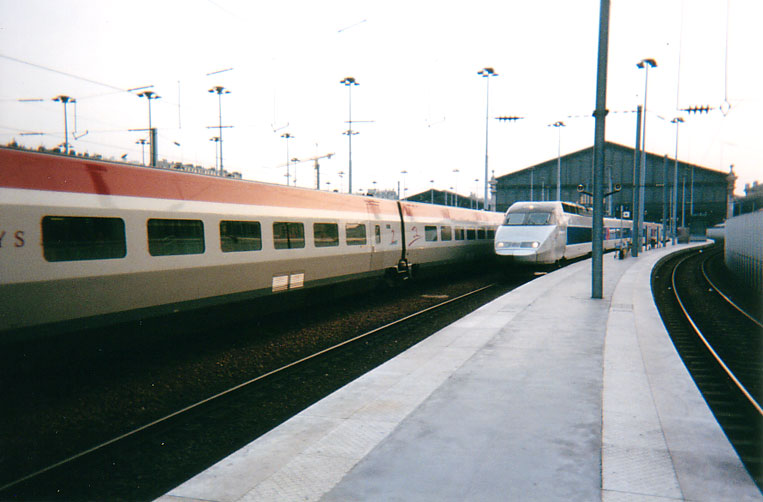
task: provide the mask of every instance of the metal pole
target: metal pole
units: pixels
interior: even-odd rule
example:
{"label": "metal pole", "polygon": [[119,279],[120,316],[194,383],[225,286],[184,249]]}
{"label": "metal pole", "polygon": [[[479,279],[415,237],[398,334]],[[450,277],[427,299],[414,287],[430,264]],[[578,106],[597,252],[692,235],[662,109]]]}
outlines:
{"label": "metal pole", "polygon": [[62,100],[64,109],[65,135],[65,152],[68,156],[69,152],[68,131],[67,105],[67,100]]}
{"label": "metal pole", "polygon": [[668,155],[665,153],[663,163],[663,201],[662,224],[662,244],[664,248],[666,244],[667,224],[667,188],[668,184],[667,180],[668,172]]}
{"label": "metal pole", "polygon": [[[607,183],[607,192],[613,192],[612,170],[611,166],[605,166],[605,175]],[[606,199],[606,206],[607,210],[606,211],[605,216],[612,216],[613,201],[613,197],[611,196]]]}
{"label": "metal pole", "polygon": [[634,156],[633,194],[632,229],[632,247],[631,252],[633,257],[637,257],[639,252],[640,238],[638,217],[640,201],[640,192],[639,188],[640,172],[640,162],[641,128],[642,105],[637,105],[637,119],[636,146]]}
{"label": "metal pole", "polygon": [[[217,93],[218,97],[218,120],[219,118],[218,127],[219,149],[219,174],[222,175],[224,171],[223,162],[223,140],[222,131],[223,127],[222,125],[221,100],[221,96],[223,93],[227,94],[231,92],[222,86],[216,86],[208,90],[208,92],[213,93]],[[225,126],[228,127],[233,127],[231,126]]]}
{"label": "metal pole", "polygon": [[694,166],[691,167],[690,189],[690,216],[694,216],[694,203],[693,199],[694,185]]}
{"label": "metal pole", "polygon": [[488,146],[489,134],[488,130],[489,118],[489,82],[490,80],[488,76],[486,79],[486,121],[485,144],[485,159],[484,178],[485,182],[484,189],[484,198],[483,209],[487,211],[488,201]]}
{"label": "metal pole", "polygon": [[600,24],[598,54],[597,81],[595,120],[594,160],[594,208],[592,246],[592,299],[602,299],[603,267],[603,206],[604,196],[603,183],[605,159],[605,121],[607,113],[606,106],[606,89],[608,54],[609,12],[609,0],[601,0],[600,9]]}
{"label": "metal pole", "polygon": [[[290,161],[289,146],[289,140],[295,137],[287,132],[280,136],[285,139],[286,143],[286,165],[287,171],[286,175],[287,181],[287,186],[290,186],[290,165],[291,159]],[[296,186],[296,179],[295,184]]]}
{"label": "metal pole", "polygon": [[681,227],[685,227],[685,198],[686,180],[685,169],[682,178],[682,188],[681,203],[682,201],[681,207],[682,205],[681,214]]}
{"label": "metal pole", "polygon": [[157,163],[157,155],[158,151],[157,144],[157,131],[154,127],[149,130],[150,140],[150,155],[151,159],[150,160],[152,167],[156,167]]}
{"label": "metal pole", "polygon": [[[642,127],[641,164],[642,164],[639,181],[639,196],[640,200],[638,218],[639,232],[643,229],[645,202],[646,157],[647,157],[645,142],[646,138],[647,108],[648,73],[650,67],[656,67],[658,63],[653,59],[645,59],[637,64],[638,67],[645,69],[645,86],[643,112],[643,123]],[[640,239],[639,245],[642,243]]]}
{"label": "metal pole", "polygon": [[351,90],[352,86],[359,85],[354,77],[346,77],[339,82],[348,87],[348,102],[349,100],[348,111],[349,118],[348,122],[349,126],[347,133],[348,137],[348,176],[349,182],[348,189],[348,193],[352,193],[352,138],[353,134],[352,129],[352,107]]}
{"label": "metal pole", "polygon": [[680,117],[676,117],[670,121],[676,125],[675,155],[673,183],[673,190],[671,208],[671,220],[672,240],[672,244],[676,246],[677,240],[677,201],[678,193],[677,195],[678,179],[678,150],[679,126],[684,120]]}
{"label": "metal pole", "polygon": [[352,86],[348,84],[349,106],[349,131],[348,135],[349,147],[348,172],[348,193],[352,194],[352,129],[352,105],[351,92]]}
{"label": "metal pole", "polygon": [[218,90],[218,99],[219,121],[219,127],[218,125],[219,133],[219,172],[221,176],[223,173],[223,140],[222,131],[221,108],[221,96],[222,92]]}
{"label": "metal pole", "polygon": [[483,210],[488,211],[488,187],[489,181],[488,158],[489,128],[489,85],[490,77],[494,77],[498,76],[492,67],[485,67],[477,73],[486,79],[486,112],[485,125],[486,123],[485,132],[485,147],[484,194]]}
{"label": "metal pole", "polygon": [[157,153],[158,151],[156,143],[156,132],[152,126],[151,101],[161,97],[152,91],[148,90],[140,93],[136,96],[146,98],[148,102],[149,133],[150,149],[150,164],[152,167],[156,167],[157,161]]}
{"label": "metal pole", "polygon": [[558,121],[555,125],[558,131],[558,145],[557,168],[557,177],[556,200],[561,202],[561,160],[560,155],[561,131],[561,127],[562,123]]}

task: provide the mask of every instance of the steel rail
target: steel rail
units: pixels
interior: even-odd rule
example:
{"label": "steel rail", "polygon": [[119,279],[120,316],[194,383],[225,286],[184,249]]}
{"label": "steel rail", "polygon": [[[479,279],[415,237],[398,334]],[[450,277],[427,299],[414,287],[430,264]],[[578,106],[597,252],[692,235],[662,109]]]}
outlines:
{"label": "steel rail", "polygon": [[713,290],[726,300],[729,304],[763,330],[763,323],[755,318],[738,305],[730,298],[722,292],[720,288],[712,281],[706,271],[706,267],[705,266],[709,258],[706,258],[702,263],[701,269],[704,277]]}
{"label": "steel rail", "polygon": [[688,254],[679,261],[673,269],[671,277],[671,283],[673,288],[673,292],[681,310],[695,332],[708,350],[728,376],[736,385],[761,416],[763,416],[763,408],[747,390],[744,386],[736,377],[712,347],[694,321],[682,302],[676,286],[676,273],[681,264],[693,256],[692,254]]}
{"label": "steel rail", "polygon": [[134,435],[171,419],[191,410],[243,388],[254,383],[349,344],[377,333],[441,307],[478,293],[494,286],[495,282],[472,291],[439,303],[354,337],[265,373],[221,392],[190,405],[163,417],[78,453],[18,479],[0,487],[0,492],[61,466]]}

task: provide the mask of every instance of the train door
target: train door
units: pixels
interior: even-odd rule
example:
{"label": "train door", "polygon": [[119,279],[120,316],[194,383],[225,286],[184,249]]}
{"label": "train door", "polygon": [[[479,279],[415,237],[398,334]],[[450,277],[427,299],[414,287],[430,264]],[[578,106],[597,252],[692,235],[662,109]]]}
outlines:
{"label": "train door", "polygon": [[385,252],[388,252],[388,242],[394,232],[383,216],[379,202],[371,200],[366,202],[368,216],[370,260],[369,265],[371,270],[382,270],[390,265],[385,265]]}

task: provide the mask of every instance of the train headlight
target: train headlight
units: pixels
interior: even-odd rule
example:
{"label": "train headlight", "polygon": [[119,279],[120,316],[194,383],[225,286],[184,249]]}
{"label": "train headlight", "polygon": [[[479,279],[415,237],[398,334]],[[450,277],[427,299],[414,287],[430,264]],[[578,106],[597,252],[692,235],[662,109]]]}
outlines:
{"label": "train headlight", "polygon": [[523,242],[522,242],[520,247],[523,248],[529,248],[536,249],[540,246],[540,242],[536,241],[525,241]]}
{"label": "train headlight", "polygon": [[507,247],[507,243],[503,241],[497,241],[495,244],[495,248],[497,249],[501,249]]}

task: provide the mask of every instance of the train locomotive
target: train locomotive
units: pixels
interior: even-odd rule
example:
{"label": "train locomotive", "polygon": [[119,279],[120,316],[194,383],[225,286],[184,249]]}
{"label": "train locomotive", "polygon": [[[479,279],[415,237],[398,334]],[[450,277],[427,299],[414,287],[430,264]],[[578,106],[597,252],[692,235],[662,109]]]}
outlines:
{"label": "train locomotive", "polygon": [[497,213],[342,194],[56,154],[0,148],[0,342],[8,334],[25,336],[41,329],[56,332],[129,320],[347,282],[408,277],[422,269],[490,258],[494,233],[503,216]]}
{"label": "train locomotive", "polygon": [[[560,201],[525,201],[512,204],[505,214],[504,221],[496,232],[494,245],[495,253],[502,262],[510,264],[534,266],[554,266],[566,261],[590,254],[592,249],[592,210],[578,204]],[[632,221],[618,218],[604,218],[604,251],[624,249],[630,246]],[[645,225],[645,235],[649,236],[650,242],[659,238],[654,232],[660,228],[656,225],[650,223]]]}

